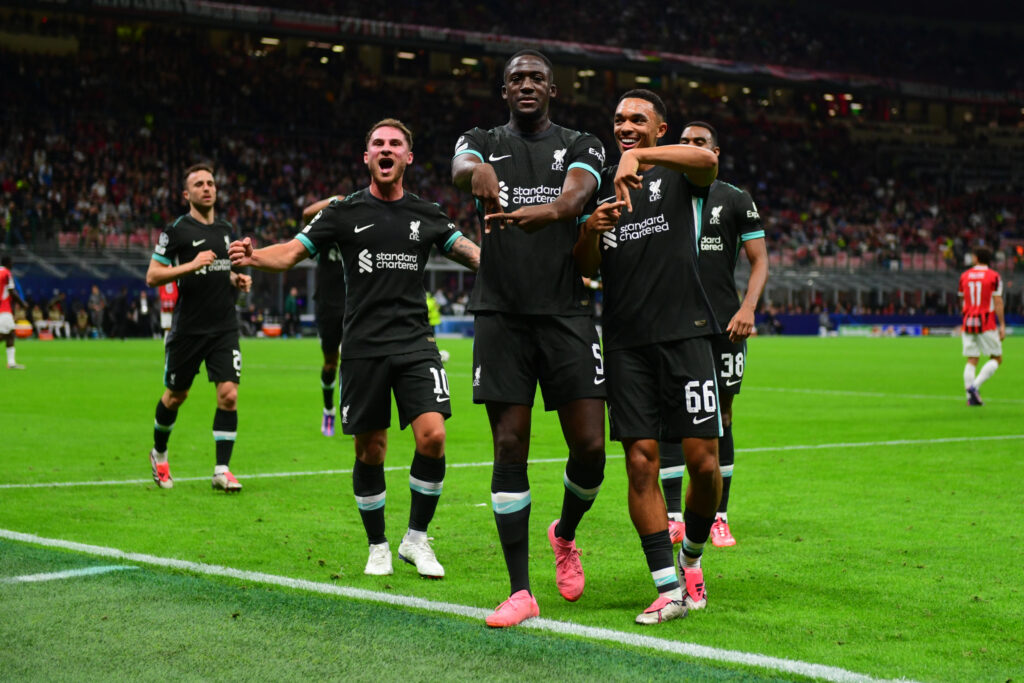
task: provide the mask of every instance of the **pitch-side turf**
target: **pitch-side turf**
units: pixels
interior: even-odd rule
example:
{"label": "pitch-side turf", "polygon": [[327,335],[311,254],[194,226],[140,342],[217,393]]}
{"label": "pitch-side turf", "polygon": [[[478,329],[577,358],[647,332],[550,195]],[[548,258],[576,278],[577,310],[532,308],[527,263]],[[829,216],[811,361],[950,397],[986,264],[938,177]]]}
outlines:
{"label": "pitch-side turf", "polygon": [[[619,444],[609,443],[605,485],[577,535],[588,583],[582,600],[570,605],[557,595],[545,529],[560,511],[565,448],[555,416],[535,410],[531,454],[531,572],[542,618],[517,629],[489,631],[481,618],[508,595],[508,586],[489,503],[490,439],[484,409],[471,403],[471,343],[445,339],[454,416],[448,423],[448,475],[430,536],[448,575],[443,581],[423,581],[396,557],[393,577],[365,577],[366,542],[351,492],[352,440],[320,436],[319,346],[315,340],[246,340],[233,471],[246,488],[234,497],[212,491],[214,393],[201,373],[169,442],[174,490],[159,490],[150,478],[148,459],[155,403],[161,391],[162,349],[159,341],[21,342],[17,349],[24,372],[0,371],[0,680],[192,679],[389,680],[505,679],[862,680],[877,678],[1008,681],[1024,679],[1024,392],[1024,341],[1005,342],[1006,363],[982,389],[983,409],[964,406],[958,339],[818,339],[766,338],[751,340],[743,392],[735,404],[736,469],[729,517],[738,545],[705,551],[708,609],[656,627],[638,627],[632,620],[656,595],[626,509],[624,467]],[[389,449],[387,516],[390,541],[395,549],[407,522],[412,435],[392,429]]]}

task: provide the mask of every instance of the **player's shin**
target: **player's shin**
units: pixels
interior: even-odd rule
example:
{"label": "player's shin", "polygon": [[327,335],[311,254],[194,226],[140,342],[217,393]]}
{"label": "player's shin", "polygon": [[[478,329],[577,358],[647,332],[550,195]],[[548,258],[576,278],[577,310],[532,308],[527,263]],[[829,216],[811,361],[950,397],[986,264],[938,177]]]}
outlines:
{"label": "player's shin", "polygon": [[529,570],[529,522],[531,503],[526,464],[496,464],[493,469],[491,488],[492,506],[498,533],[510,578],[510,595],[522,590],[530,591]]}
{"label": "player's shin", "polygon": [[386,497],[386,486],[383,464],[377,465],[368,465],[357,459],[353,468],[353,490],[355,498],[368,540],[371,545],[386,543],[384,514]]}
{"label": "player's shin", "polygon": [[723,425],[723,434],[719,439],[719,461],[722,480],[722,491],[721,500],[718,507],[718,516],[726,519],[734,464],[735,452],[731,424]]}
{"label": "player's shin", "polygon": [[411,502],[409,520],[409,536],[416,532],[423,535],[422,540],[426,540],[426,531],[435,513],[443,488],[443,482],[445,474],[446,461],[443,455],[439,458],[431,458],[415,451],[410,471],[409,483],[411,492]]}
{"label": "player's shin", "polygon": [[166,461],[167,444],[177,416],[177,409],[173,410],[164,405],[163,401],[159,400],[155,412],[154,435],[154,450],[158,458],[163,458],[162,462]]}
{"label": "player's shin", "polygon": [[215,441],[216,461],[216,466],[227,468],[229,465],[237,435],[238,416],[236,411],[230,411],[218,408],[215,413],[213,424],[213,437]]}
{"label": "player's shin", "polygon": [[659,442],[660,460],[660,477],[669,519],[678,522],[682,522],[682,493],[685,468],[682,447],[680,443],[670,442]]}
{"label": "player's shin", "polygon": [[585,513],[592,507],[600,489],[604,476],[605,457],[602,455],[599,462],[591,461],[586,463],[570,458],[567,462],[563,477],[564,491],[561,516],[555,530],[556,536],[567,541],[575,540],[576,529]]}

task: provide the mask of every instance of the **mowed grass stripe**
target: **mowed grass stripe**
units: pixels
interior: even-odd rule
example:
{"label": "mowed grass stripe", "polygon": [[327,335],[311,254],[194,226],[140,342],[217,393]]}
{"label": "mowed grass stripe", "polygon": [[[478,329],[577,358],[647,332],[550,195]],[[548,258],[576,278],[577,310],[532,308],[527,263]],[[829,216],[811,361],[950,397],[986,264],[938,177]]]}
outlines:
{"label": "mowed grass stripe", "polygon": [[[480,621],[488,614],[489,610],[451,603],[317,582],[145,554],[127,552],[117,549],[37,536],[0,528],[0,538],[36,545],[188,572],[206,576],[213,576],[377,603],[473,619]],[[857,683],[876,680],[869,676],[830,666],[734,651],[587,626],[535,617],[524,624],[520,628],[568,636],[572,636],[664,653],[672,653],[701,660],[754,667],[787,674],[846,683]],[[609,674],[602,670],[602,679]],[[478,628],[487,630],[481,623]]]}
{"label": "mowed grass stripe", "polygon": [[[1017,440],[1024,439],[1024,434],[999,435],[960,437],[942,437],[931,439],[909,439],[839,443],[809,444],[744,448],[736,448],[735,453],[759,453],[816,450],[929,445],[974,442]],[[127,485],[148,484],[152,479],[130,479],[126,480],[27,483],[23,484],[0,484],[0,489]],[[255,473],[238,476],[239,480],[270,478],[281,478],[328,475],[351,474],[352,468],[309,471]],[[490,467],[492,462],[476,462],[472,463],[449,463],[447,468],[471,468]],[[562,464],[564,459],[550,458],[529,460],[531,464]],[[205,481],[210,477],[174,477],[175,482]],[[407,465],[384,467],[385,472],[406,471]],[[622,455],[608,454],[608,460],[623,459]]]}

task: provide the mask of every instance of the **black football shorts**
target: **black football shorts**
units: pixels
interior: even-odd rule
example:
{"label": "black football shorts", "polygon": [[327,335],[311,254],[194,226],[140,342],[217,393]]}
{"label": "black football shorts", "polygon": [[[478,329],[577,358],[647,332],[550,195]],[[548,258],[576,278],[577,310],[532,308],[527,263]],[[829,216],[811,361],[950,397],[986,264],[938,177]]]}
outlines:
{"label": "black football shorts", "polygon": [[724,394],[739,395],[744,372],[746,359],[746,340],[736,343],[730,342],[728,334],[721,334],[711,337],[713,350],[718,378],[719,391]]}
{"label": "black football shorts", "polygon": [[643,439],[677,442],[684,438],[718,438],[721,429],[714,361],[709,337],[698,337],[610,351],[606,353],[610,434],[612,440]]}
{"label": "black football shorts", "polygon": [[340,309],[336,307],[317,305],[315,313],[317,326],[321,347],[324,354],[333,353],[338,353],[343,336],[344,309]]}
{"label": "black football shorts", "polygon": [[341,360],[341,377],[340,418],[343,434],[354,435],[388,428],[391,423],[391,396],[393,391],[397,405],[401,429],[405,429],[417,416],[429,412],[438,412],[446,418],[452,416],[448,380],[437,349],[429,349],[399,355]]}
{"label": "black football shorts", "polygon": [[240,383],[242,360],[237,329],[233,331],[199,335],[170,336],[165,347],[165,362],[164,385],[172,391],[184,391],[189,389],[199,371],[200,364],[205,362],[208,380],[215,383],[226,382]]}
{"label": "black football shorts", "polygon": [[473,396],[475,403],[504,403],[533,406],[538,382],[541,389],[545,410],[555,410],[574,400],[585,398],[605,399],[606,393],[604,367],[600,345],[593,319],[589,316],[572,316],[568,317],[495,313],[476,314],[474,327]]}

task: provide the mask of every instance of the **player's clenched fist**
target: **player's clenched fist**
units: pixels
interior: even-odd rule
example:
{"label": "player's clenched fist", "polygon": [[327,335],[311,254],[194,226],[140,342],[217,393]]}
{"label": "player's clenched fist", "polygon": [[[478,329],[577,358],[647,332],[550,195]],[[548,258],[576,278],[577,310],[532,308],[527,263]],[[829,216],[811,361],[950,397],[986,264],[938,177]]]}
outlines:
{"label": "player's clenched fist", "polygon": [[228,251],[228,255],[232,265],[240,267],[252,265],[251,261],[253,250],[251,238],[247,237],[242,240],[236,240],[229,245]]}
{"label": "player's clenched fist", "polygon": [[198,270],[207,266],[213,263],[216,257],[214,250],[204,250],[206,251],[199,252],[193,260],[192,265],[194,266],[193,270]]}

